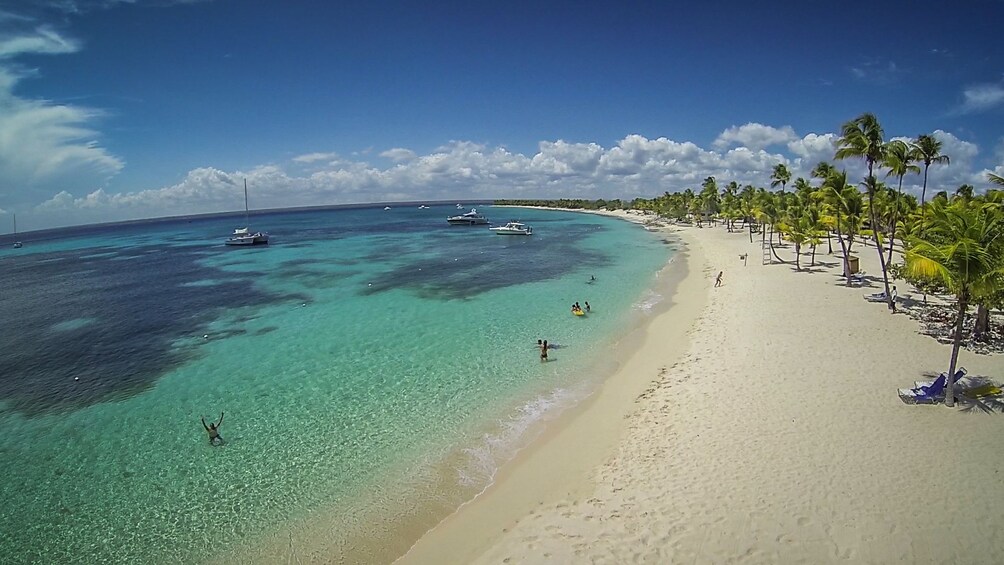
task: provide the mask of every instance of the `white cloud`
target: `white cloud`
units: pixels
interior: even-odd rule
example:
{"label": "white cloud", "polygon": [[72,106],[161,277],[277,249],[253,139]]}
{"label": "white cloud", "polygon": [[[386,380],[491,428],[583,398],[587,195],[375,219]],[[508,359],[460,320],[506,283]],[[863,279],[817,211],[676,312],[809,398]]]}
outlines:
{"label": "white cloud", "polygon": [[292,159],[294,162],[307,164],[314,163],[321,161],[334,161],[339,158],[337,153],[328,153],[316,152],[297,156]]}
{"label": "white cloud", "polygon": [[[247,178],[252,208],[270,208],[409,200],[462,200],[500,198],[622,198],[649,197],[690,188],[697,190],[705,177],[714,176],[722,184],[732,181],[768,188],[772,169],[778,163],[788,164],[794,178],[807,177],[818,161],[830,161],[847,172],[856,184],[864,175],[863,159],[833,160],[835,133],[810,133],[800,137],[792,134],[779,153],[742,146],[723,151],[703,148],[692,142],[630,134],[608,149],[596,143],[572,143],[561,140],[540,142],[535,153],[527,155],[467,141],[453,141],[423,156],[404,148],[393,148],[393,155],[415,155],[381,168],[360,160],[336,159],[328,152],[295,157],[292,164],[319,163],[305,173],[299,167],[265,166],[246,171],[225,171],[214,168],[194,169],[177,185],[135,192],[113,193],[98,189],[78,198],[63,190],[26,214],[23,223],[28,228],[152,217],[242,210],[242,180]],[[932,134],[943,143],[943,152],[951,156],[951,165],[931,166],[928,195],[940,190],[953,190],[964,183],[985,187],[985,171],[973,172],[980,148],[940,129]],[[913,174],[904,180],[904,190],[919,196],[921,177]],[[892,187],[896,179],[886,179]]]}
{"label": "white cloud", "polygon": [[811,133],[801,138],[790,141],[786,144],[790,152],[808,162],[815,162],[832,160],[836,147],[837,135],[832,133],[822,134],[822,135]]}
{"label": "white cloud", "polygon": [[554,142],[540,142],[538,146],[538,153],[531,158],[529,164],[532,170],[545,175],[554,176],[589,175],[596,171],[603,153],[603,148],[594,143],[585,144],[581,143],[568,143],[562,140]]}
{"label": "white cloud", "polygon": [[77,44],[48,28],[40,27],[33,31],[0,36],[0,180],[0,188],[7,204],[22,204],[38,201],[40,193],[51,193],[54,186],[100,186],[125,165],[121,159],[111,154],[98,144],[99,133],[93,127],[105,114],[102,110],[21,97],[14,92],[18,83],[31,73],[17,68],[10,59],[16,55],[66,53],[78,50]]}
{"label": "white cloud", "polygon": [[79,45],[76,41],[63,37],[48,26],[40,26],[32,32],[23,32],[15,34],[0,36],[0,59],[7,59],[24,54],[59,54],[72,53],[79,50]]}
{"label": "white cloud", "polygon": [[859,63],[849,68],[849,71],[856,79],[879,85],[891,85],[897,83],[900,79],[907,71],[898,66],[895,62],[873,57],[874,58],[866,58]]}
{"label": "white cloud", "polygon": [[999,106],[1004,105],[1004,87],[1000,84],[984,84],[968,87],[963,92],[963,101],[961,105],[957,110],[957,113],[973,113],[985,111]]}
{"label": "white cloud", "polygon": [[720,134],[713,144],[717,149],[725,149],[735,145],[744,146],[752,150],[759,150],[774,145],[786,144],[798,138],[791,126],[785,126],[778,128],[752,122],[738,127],[734,126],[727,129]]}
{"label": "white cloud", "polygon": [[380,156],[395,162],[410,161],[417,158],[417,154],[412,150],[401,148],[393,148],[382,152],[381,151]]}

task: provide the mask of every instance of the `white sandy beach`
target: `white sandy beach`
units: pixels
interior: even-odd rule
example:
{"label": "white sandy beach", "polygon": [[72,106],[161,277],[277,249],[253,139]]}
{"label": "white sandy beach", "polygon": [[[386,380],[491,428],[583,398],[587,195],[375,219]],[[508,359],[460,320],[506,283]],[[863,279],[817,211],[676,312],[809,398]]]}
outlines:
{"label": "white sandy beach", "polygon": [[[879,275],[879,284],[862,288],[844,287],[838,254],[827,255],[825,242],[817,252],[817,267],[798,273],[792,264],[761,265],[759,234],[751,245],[746,232],[729,233],[723,228],[670,227],[687,245],[687,275],[680,283],[671,308],[651,321],[639,347],[602,389],[501,470],[494,485],[424,536],[398,563],[818,563],[845,561],[857,563],[1004,563],[1004,538],[998,535],[1004,520],[1004,416],[962,412],[942,406],[903,405],[895,391],[948,369],[950,347],[919,333],[920,324],[902,311],[920,307],[919,296],[900,280],[901,313],[891,316],[884,305],[864,301],[863,294],[880,291],[880,272],[874,248],[856,247],[864,271]],[[972,374],[1004,379],[1003,357],[961,351],[960,362]],[[782,259],[794,259],[791,246],[777,250]],[[712,287],[717,271],[724,271],[723,287]],[[746,267],[738,255],[750,253]]]}

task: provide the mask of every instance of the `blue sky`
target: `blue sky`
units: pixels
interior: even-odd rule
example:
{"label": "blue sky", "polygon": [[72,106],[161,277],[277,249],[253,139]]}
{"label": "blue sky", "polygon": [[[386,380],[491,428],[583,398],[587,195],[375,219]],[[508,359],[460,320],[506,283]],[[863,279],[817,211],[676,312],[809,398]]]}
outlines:
{"label": "blue sky", "polygon": [[[877,114],[888,139],[934,133],[953,162],[931,169],[930,188],[953,190],[965,182],[984,189],[986,171],[1004,172],[1004,43],[998,39],[1004,1],[924,2],[507,2],[341,2],[204,0],[17,0],[0,5],[0,213],[0,232],[9,231],[7,216],[16,211],[21,229],[240,209],[242,178],[247,178],[255,208],[408,200],[468,200],[476,198],[630,198],[694,188],[707,176],[767,187],[772,166],[783,161],[798,176],[833,156],[833,142],[841,124],[867,111]],[[920,179],[907,177],[907,189],[919,192]],[[837,164],[859,173],[859,163]]]}

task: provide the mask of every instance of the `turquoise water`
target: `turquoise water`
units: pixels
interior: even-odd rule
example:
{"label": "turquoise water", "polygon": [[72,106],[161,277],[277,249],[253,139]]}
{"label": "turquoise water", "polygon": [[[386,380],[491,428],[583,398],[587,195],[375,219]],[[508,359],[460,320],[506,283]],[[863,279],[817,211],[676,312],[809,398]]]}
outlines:
{"label": "turquoise water", "polygon": [[[595,215],[489,207],[482,210],[496,223],[515,217],[534,226],[533,237],[497,236],[480,227],[447,226],[452,207],[397,207],[268,214],[251,219],[255,229],[269,229],[274,243],[266,248],[228,249],[220,243],[236,224],[230,219],[183,221],[103,229],[0,252],[3,288],[30,288],[0,297],[0,314],[21,324],[1,331],[0,438],[3,508],[0,512],[0,554],[5,562],[143,563],[194,562],[253,554],[265,538],[313,515],[346,522],[330,530],[364,532],[375,508],[398,513],[397,502],[420,503],[423,489],[454,485],[460,493],[476,492],[490,481],[499,463],[512,455],[533,423],[589,393],[610,337],[622,334],[659,298],[652,294],[656,273],[673,253],[663,240],[633,224]],[[211,447],[199,419],[216,420],[224,410],[223,446]],[[535,343],[541,337],[560,346],[541,364]],[[571,316],[569,306],[589,300],[594,312],[582,319]],[[371,509],[364,519],[359,502]]]}

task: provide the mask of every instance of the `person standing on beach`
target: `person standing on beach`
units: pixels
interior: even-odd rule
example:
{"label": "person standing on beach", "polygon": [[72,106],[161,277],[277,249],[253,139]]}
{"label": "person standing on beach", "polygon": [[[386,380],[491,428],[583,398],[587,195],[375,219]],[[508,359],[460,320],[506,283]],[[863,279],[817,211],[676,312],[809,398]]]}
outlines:
{"label": "person standing on beach", "polygon": [[544,340],[541,346],[540,350],[540,354],[541,362],[548,362],[548,341]]}
{"label": "person standing on beach", "polygon": [[218,431],[219,426],[221,425],[224,417],[224,412],[221,412],[221,417],[218,423],[215,424],[211,423],[207,424],[203,416],[201,419],[202,423],[209,436],[209,441],[210,445],[218,445],[224,442]]}
{"label": "person standing on beach", "polygon": [[723,271],[720,271],[717,276],[716,279],[714,287],[720,287],[722,283]]}

